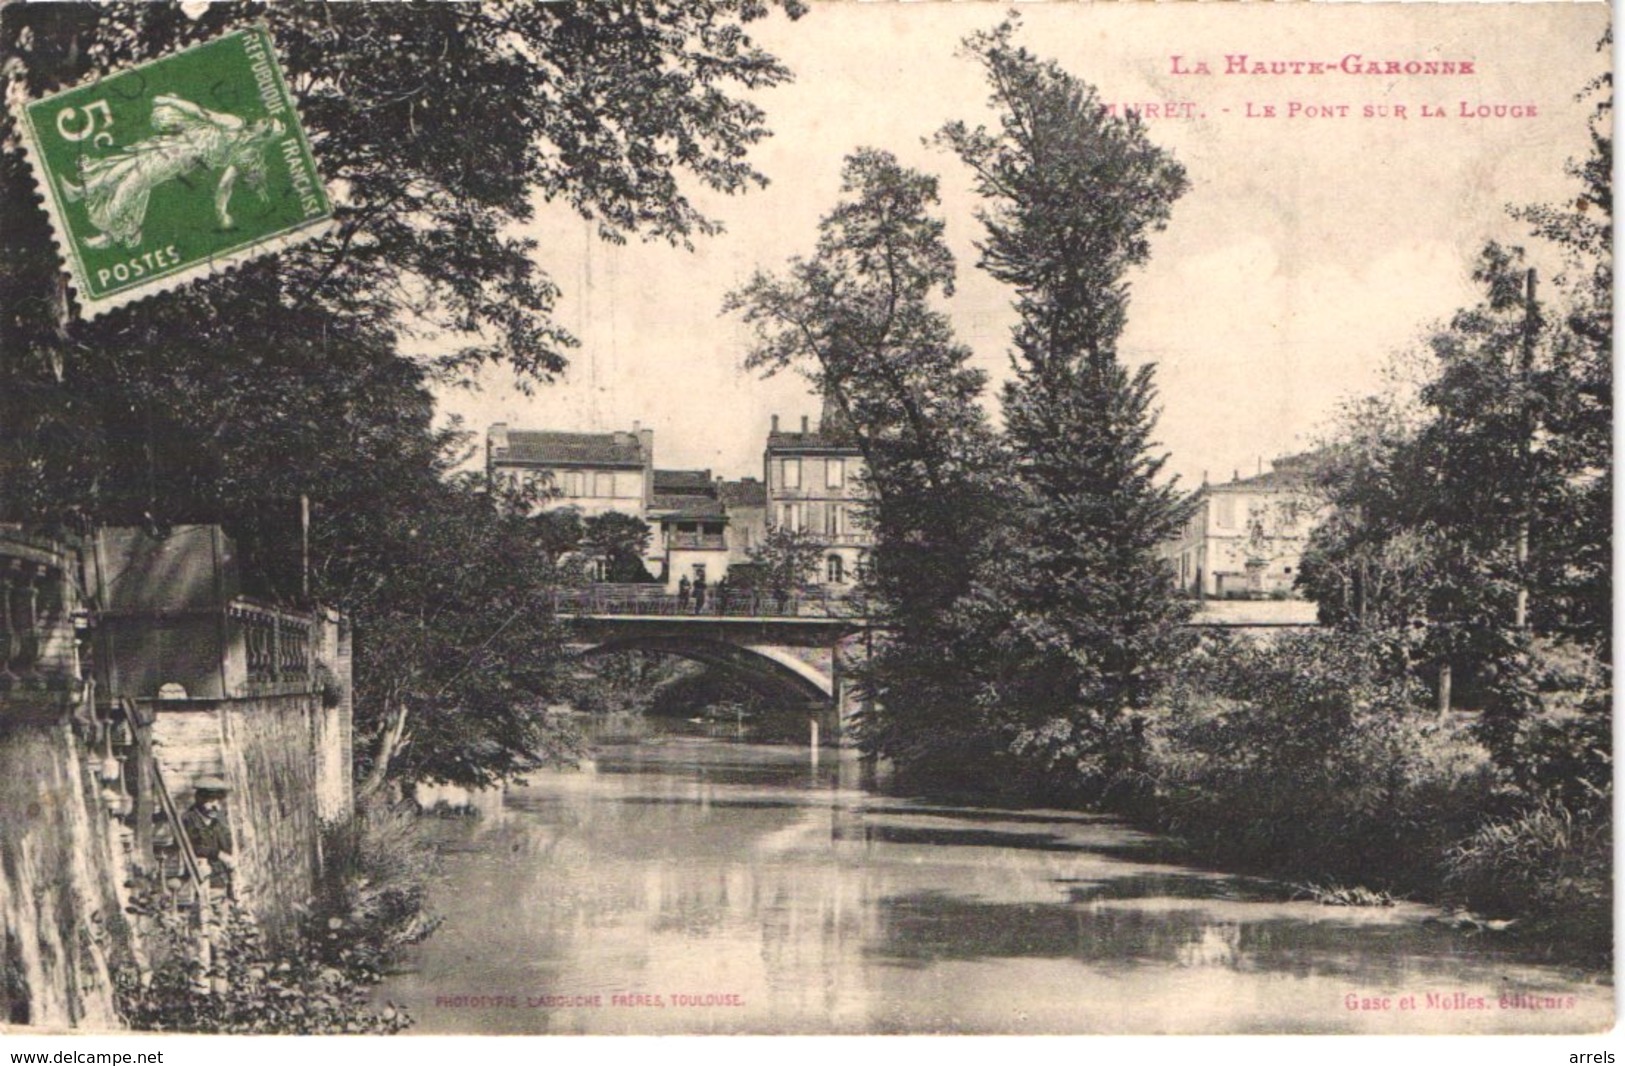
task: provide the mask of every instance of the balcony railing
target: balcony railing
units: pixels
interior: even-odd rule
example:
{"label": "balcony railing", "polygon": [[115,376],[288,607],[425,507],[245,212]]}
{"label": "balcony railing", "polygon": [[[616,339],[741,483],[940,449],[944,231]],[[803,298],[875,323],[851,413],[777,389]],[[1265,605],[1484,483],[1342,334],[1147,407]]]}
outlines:
{"label": "balcony railing", "polygon": [[710,533],[674,531],[667,534],[666,545],[668,549],[709,550],[727,550],[726,535],[721,533]]}

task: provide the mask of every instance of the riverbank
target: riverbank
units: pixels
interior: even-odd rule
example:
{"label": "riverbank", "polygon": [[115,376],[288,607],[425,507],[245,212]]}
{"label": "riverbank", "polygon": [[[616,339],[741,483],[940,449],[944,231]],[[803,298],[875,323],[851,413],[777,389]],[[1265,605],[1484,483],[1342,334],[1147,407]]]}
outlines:
{"label": "riverbank", "polygon": [[[1346,634],[1329,632],[1288,637],[1274,644],[1199,647],[1147,725],[1141,775],[1106,799],[1138,824],[1181,841],[1183,856],[1202,863],[1259,873],[1304,886],[1314,895],[1339,903],[1406,898],[1447,907],[1460,927],[1536,947],[1551,958],[1606,974],[1612,971],[1612,858],[1606,714],[1548,713],[1531,717],[1510,758],[1495,759],[1481,741],[1483,723],[1477,715],[1442,715],[1425,704],[1412,677],[1383,669],[1376,656],[1389,651]],[[1544,708],[1562,707],[1565,694],[1555,688],[1541,697]]]}
{"label": "riverbank", "polygon": [[432,850],[421,843],[416,813],[379,804],[363,805],[346,818],[326,825],[322,838],[323,861],[314,896],[300,906],[303,921],[275,937],[269,936],[249,908],[226,892],[214,893],[196,915],[190,907],[177,908],[160,880],[138,877],[131,883],[131,919],[140,930],[141,955],[124,961],[112,975],[119,1019],[132,1030],[254,1034],[393,1034],[412,1026],[410,1013],[393,1003],[368,1004],[368,992],[403,949],[427,938],[438,924],[423,905],[433,862]]}

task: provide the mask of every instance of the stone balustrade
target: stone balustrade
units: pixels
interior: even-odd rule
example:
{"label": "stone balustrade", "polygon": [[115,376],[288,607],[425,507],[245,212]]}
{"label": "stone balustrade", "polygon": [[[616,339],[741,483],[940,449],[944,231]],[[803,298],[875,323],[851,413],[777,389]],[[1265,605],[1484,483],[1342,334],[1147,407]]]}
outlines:
{"label": "stone balustrade", "polygon": [[229,679],[234,677],[251,686],[278,685],[309,685],[312,679],[311,650],[313,619],[307,616],[282,611],[243,599],[235,599],[227,608],[228,627],[226,639],[228,688],[232,687]]}
{"label": "stone balustrade", "polygon": [[67,583],[71,575],[71,557],[59,546],[0,531],[0,691],[31,688],[65,688],[78,674],[78,663]]}

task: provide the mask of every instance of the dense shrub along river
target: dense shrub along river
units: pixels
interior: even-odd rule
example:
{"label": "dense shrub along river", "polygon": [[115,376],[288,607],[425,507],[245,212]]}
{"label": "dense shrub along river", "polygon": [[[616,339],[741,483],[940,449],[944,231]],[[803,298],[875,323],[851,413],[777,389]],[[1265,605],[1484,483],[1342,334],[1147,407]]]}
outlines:
{"label": "dense shrub along river", "polygon": [[1427,907],[1339,908],[1294,899],[1278,885],[1159,861],[1158,841],[1109,818],[1087,814],[935,803],[887,796],[868,783],[856,756],[698,736],[658,733],[599,746],[596,760],[579,772],[549,772],[486,802],[483,817],[423,820],[444,858],[431,903],[446,921],[376,993],[409,1006],[421,1031],[509,1033],[1146,1032],[1592,1032],[1612,1024],[1613,988],[1511,950],[1494,935],[1445,927]]}

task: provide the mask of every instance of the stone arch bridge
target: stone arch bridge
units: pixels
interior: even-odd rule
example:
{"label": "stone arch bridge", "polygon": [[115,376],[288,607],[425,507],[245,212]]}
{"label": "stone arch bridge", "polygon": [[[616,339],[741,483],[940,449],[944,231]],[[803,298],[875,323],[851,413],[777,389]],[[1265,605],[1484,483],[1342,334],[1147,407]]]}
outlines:
{"label": "stone arch bridge", "polygon": [[[866,654],[875,625],[855,599],[817,594],[781,597],[736,596],[721,604],[707,603],[702,610],[650,585],[596,585],[559,594],[554,612],[571,626],[570,646],[583,657],[622,651],[660,652],[723,668],[771,700],[836,710],[840,722],[853,708],[847,669],[853,658]],[[1197,628],[1226,630],[1267,639],[1271,634],[1315,627],[1314,604],[1301,601],[1205,602],[1189,624]]]}
{"label": "stone arch bridge", "polygon": [[569,647],[582,658],[622,651],[660,652],[725,669],[730,675],[767,698],[782,703],[849,711],[850,699],[847,665],[853,656],[863,654],[862,636],[870,630],[869,620],[842,600],[820,596],[746,599],[697,611],[665,593],[640,586],[595,586],[560,597],[555,613],[570,624]]}

